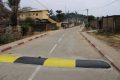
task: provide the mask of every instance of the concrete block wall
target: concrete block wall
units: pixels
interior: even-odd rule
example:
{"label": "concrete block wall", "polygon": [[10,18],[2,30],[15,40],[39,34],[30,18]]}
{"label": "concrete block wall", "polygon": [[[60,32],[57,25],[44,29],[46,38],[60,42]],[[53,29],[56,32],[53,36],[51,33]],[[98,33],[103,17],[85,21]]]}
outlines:
{"label": "concrete block wall", "polygon": [[120,17],[116,17],[115,20],[115,26],[116,32],[120,32]]}
{"label": "concrete block wall", "polygon": [[[102,20],[102,29],[107,32],[112,32],[117,33],[115,32],[120,32],[120,16],[106,16],[108,17],[103,17]],[[99,23],[98,26],[99,28]]]}

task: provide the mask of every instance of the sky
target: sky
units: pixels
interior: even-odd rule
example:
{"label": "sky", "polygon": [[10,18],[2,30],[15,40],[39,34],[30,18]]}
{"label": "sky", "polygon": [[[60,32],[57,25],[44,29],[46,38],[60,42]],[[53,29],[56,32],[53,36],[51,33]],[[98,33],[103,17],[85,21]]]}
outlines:
{"label": "sky", "polygon": [[120,0],[21,0],[20,6],[21,8],[24,7],[31,7],[35,10],[39,10],[50,9],[48,10],[52,9],[54,11],[58,10],[62,10],[64,12],[74,12],[76,11],[81,14],[85,14],[86,16],[87,12],[85,9],[89,9],[89,15],[99,16],[114,15],[120,15]]}

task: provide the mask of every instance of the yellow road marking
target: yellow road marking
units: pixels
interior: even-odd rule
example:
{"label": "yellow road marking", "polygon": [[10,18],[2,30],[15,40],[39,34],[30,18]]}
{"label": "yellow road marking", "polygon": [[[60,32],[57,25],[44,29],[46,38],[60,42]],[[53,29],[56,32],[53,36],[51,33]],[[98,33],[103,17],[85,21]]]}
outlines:
{"label": "yellow road marking", "polygon": [[75,60],[71,59],[62,59],[54,58],[50,58],[48,59],[44,62],[43,66],[52,67],[65,67],[74,68],[75,66]]}
{"label": "yellow road marking", "polygon": [[17,59],[21,57],[16,56],[4,55],[0,55],[0,62],[7,62],[12,63]]}

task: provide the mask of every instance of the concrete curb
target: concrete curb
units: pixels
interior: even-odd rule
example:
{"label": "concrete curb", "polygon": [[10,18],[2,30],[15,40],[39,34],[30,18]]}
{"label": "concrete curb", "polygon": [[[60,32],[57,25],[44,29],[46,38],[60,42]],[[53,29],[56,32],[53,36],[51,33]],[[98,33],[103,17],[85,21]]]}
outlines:
{"label": "concrete curb", "polygon": [[[19,46],[31,41],[35,39],[37,39],[46,35],[48,34],[46,33],[42,33],[44,34],[35,35],[31,37],[26,38],[21,40],[10,43],[0,46],[0,52],[4,52],[13,48],[17,46]],[[12,44],[13,43],[15,44]]]}
{"label": "concrete curb", "polygon": [[104,53],[93,43],[83,34],[80,32],[81,35],[87,40],[89,44],[97,50],[100,54],[101,55],[108,60],[111,64],[111,66],[112,64],[114,68],[115,66],[115,68],[120,74],[120,68],[117,66],[115,64],[110,58],[107,57],[109,56],[104,55]]}
{"label": "concrete curb", "polygon": [[25,43],[23,42],[21,42],[16,45],[21,45]]}
{"label": "concrete curb", "polygon": [[107,69],[111,67],[107,62],[99,60],[84,60],[74,59],[70,59],[56,58],[48,58],[34,57],[30,57],[20,56],[22,57],[17,56],[5,55],[0,55],[0,62],[9,63],[15,63],[28,64],[37,65],[41,65],[47,67],[58,67],[73,68],[94,68]]}
{"label": "concrete curb", "polygon": [[7,47],[3,49],[0,51],[2,52],[12,49],[12,47]]}

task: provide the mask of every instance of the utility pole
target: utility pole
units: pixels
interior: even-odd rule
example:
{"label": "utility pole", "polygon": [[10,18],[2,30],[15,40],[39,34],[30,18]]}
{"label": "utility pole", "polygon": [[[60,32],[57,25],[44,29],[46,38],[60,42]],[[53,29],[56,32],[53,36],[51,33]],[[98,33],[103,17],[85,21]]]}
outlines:
{"label": "utility pole", "polygon": [[67,2],[65,2],[65,15],[67,12]]}
{"label": "utility pole", "polygon": [[89,9],[85,9],[87,10],[87,29],[89,26],[88,25],[89,21],[88,20],[89,18],[88,17]]}

